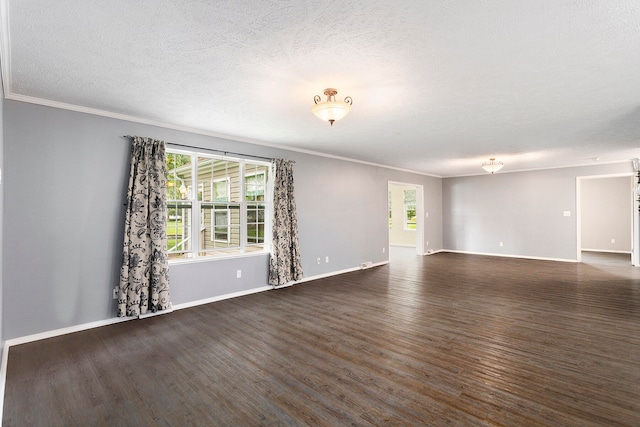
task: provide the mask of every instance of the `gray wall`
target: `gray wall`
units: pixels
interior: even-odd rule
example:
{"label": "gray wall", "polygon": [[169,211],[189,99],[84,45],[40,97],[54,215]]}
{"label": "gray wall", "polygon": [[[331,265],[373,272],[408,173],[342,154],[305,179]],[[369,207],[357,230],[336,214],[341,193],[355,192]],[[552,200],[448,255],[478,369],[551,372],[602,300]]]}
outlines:
{"label": "gray wall", "polygon": [[[503,173],[443,179],[443,245],[445,249],[468,252],[570,260],[577,260],[576,177],[632,172],[631,162],[615,164],[513,173]],[[563,215],[565,211],[571,212],[569,217]],[[502,248],[498,242],[503,242]]]}
{"label": "gray wall", "polygon": [[581,248],[587,250],[621,252],[631,252],[632,245],[631,237],[633,202],[632,185],[633,177],[613,177],[611,178],[582,179],[580,183],[581,223]]}
{"label": "gray wall", "polygon": [[[305,277],[317,276],[356,267],[365,261],[381,262],[389,259],[382,249],[388,247],[387,181],[411,182],[424,186],[426,206],[429,216],[425,228],[425,238],[435,250],[442,248],[442,185],[440,179],[379,167],[270,148],[14,101],[4,103],[5,166],[3,181],[9,183],[5,192],[4,226],[3,313],[5,338],[9,339],[114,318],[117,307],[110,293],[119,280],[125,197],[129,170],[129,143],[122,135],[141,135],[177,143],[271,157],[283,157],[297,161],[294,168],[302,260]],[[266,286],[267,255],[174,265],[170,267],[172,302],[181,304]],[[242,269],[242,279],[236,279],[237,269]],[[315,263],[319,256],[323,264]]]}

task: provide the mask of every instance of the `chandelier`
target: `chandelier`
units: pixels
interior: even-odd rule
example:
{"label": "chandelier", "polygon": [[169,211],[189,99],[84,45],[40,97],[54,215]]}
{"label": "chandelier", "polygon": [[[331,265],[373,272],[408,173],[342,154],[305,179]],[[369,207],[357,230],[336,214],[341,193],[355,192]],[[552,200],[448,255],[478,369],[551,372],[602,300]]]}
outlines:
{"label": "chandelier", "polygon": [[503,162],[496,162],[496,158],[490,158],[488,162],[484,162],[481,167],[486,171],[491,173],[492,174],[495,172],[499,171],[503,166]]}
{"label": "chandelier", "polygon": [[321,98],[318,94],[314,98],[315,105],[311,107],[311,112],[323,121],[328,121],[332,126],[335,121],[339,120],[345,116],[350,112],[352,103],[352,98],[348,96],[341,102],[336,101],[335,95],[337,94],[337,90],[333,88],[328,88],[323,91],[327,98],[326,102],[321,102]]}

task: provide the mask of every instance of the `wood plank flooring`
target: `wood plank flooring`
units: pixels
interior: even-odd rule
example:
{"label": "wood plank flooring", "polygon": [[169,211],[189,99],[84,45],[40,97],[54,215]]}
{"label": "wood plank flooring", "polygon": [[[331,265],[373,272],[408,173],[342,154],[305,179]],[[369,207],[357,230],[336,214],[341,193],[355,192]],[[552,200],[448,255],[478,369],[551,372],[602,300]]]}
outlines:
{"label": "wood plank flooring", "polygon": [[132,321],[13,347],[9,351],[3,426],[296,426],[388,425],[469,426],[640,426],[640,270],[629,266],[551,262],[442,253],[425,257],[394,258],[389,265],[310,282],[286,288],[200,306],[149,319]]}

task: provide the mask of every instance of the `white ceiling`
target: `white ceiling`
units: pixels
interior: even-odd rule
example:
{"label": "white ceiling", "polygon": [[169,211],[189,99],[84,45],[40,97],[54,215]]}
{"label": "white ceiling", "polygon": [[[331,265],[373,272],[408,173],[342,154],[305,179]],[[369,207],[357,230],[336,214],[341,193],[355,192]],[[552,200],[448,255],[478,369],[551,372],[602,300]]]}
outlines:
{"label": "white ceiling", "polygon": [[[640,0],[333,0],[179,0],[0,0],[3,11],[2,53],[3,81],[7,98],[106,114],[236,139],[313,151],[442,176],[483,173],[479,164],[493,156],[505,163],[504,171],[588,164],[629,160],[640,156]],[[353,97],[353,112],[332,127],[310,114],[313,97],[328,87],[338,88],[338,98]]]}

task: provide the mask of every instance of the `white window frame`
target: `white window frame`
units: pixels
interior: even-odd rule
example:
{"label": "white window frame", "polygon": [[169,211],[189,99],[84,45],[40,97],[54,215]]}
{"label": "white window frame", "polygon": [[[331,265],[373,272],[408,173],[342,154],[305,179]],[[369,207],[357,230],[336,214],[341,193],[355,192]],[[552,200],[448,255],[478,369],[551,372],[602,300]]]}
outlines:
{"label": "white window frame", "polygon": [[[215,203],[229,202],[230,194],[230,179],[229,177],[226,177],[222,178],[214,179],[211,184],[212,186],[211,190],[212,194],[212,202]],[[225,191],[226,195],[226,200],[222,201],[219,201],[215,200],[215,194],[216,184],[221,182],[225,182],[226,184],[225,188],[226,187]]]}
{"label": "white window frame", "polygon": [[[211,218],[211,230],[212,228],[211,236],[210,240],[216,242],[229,244],[231,240],[230,237],[230,231],[231,223],[230,225],[231,217],[231,212],[228,205],[226,209],[216,209],[216,203],[213,203],[213,206]],[[227,230],[227,239],[220,239],[216,238],[216,225],[215,216],[216,212],[225,212],[226,214],[227,222],[226,226]]]}
{"label": "white window frame", "polygon": [[[416,191],[414,190],[404,190],[403,197],[403,227],[404,231],[417,231],[417,200],[412,202],[408,202],[405,195],[406,191]],[[416,219],[415,228],[409,228],[409,223],[408,212],[412,207],[416,214]]]}
{"label": "white window frame", "polygon": [[[169,259],[170,263],[209,260],[239,256],[253,255],[263,253],[268,253],[271,240],[270,229],[267,218],[271,218],[272,212],[272,185],[273,170],[270,163],[249,158],[235,158],[167,147],[166,150],[167,154],[185,155],[191,156],[191,186],[202,184],[197,180],[198,158],[207,158],[239,163],[239,176],[244,177],[264,174],[264,200],[256,201],[251,200],[247,201],[245,195],[247,182],[243,179],[240,183],[240,192],[239,203],[229,201],[221,202],[210,201],[205,202],[198,200],[198,196],[191,191],[183,201],[191,203],[191,230],[192,242],[190,251],[172,252],[168,254],[187,254],[186,258]],[[239,246],[230,248],[216,248],[208,250],[205,254],[201,254],[200,243],[200,230],[194,229],[193,224],[203,225],[201,217],[202,203],[207,204],[213,204],[212,215],[212,239],[215,239],[215,204],[228,204],[239,205],[240,231]],[[265,206],[265,230],[263,243],[249,243],[247,237],[247,203],[259,203]],[[245,173],[245,168],[247,164],[253,167],[258,166],[265,167],[266,171]],[[216,181],[228,180],[227,192],[227,198],[230,198],[230,177],[216,179]],[[227,243],[230,243],[231,235],[231,224],[227,224]],[[227,218],[230,223],[231,215],[230,208],[227,208]],[[246,252],[248,248],[252,248],[250,252]],[[214,190],[212,181],[212,196]],[[261,250],[255,249],[261,246]]]}

